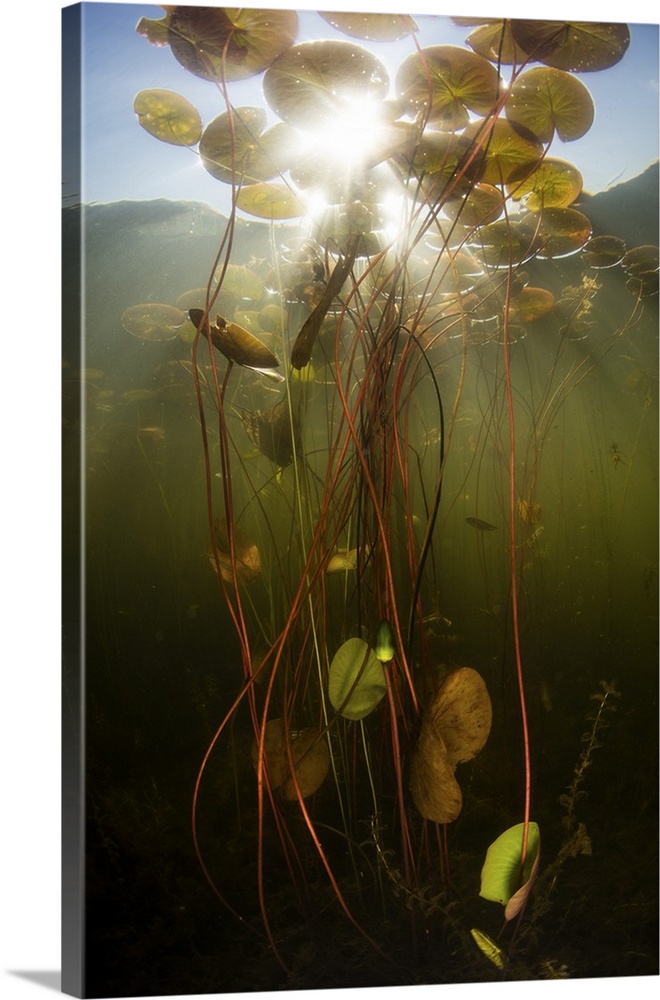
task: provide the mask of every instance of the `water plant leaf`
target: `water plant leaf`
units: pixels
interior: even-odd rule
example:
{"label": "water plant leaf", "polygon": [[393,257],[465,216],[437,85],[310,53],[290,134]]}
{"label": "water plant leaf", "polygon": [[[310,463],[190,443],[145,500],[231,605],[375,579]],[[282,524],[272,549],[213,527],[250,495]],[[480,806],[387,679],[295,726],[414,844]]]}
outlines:
{"label": "water plant leaf", "polygon": [[[265,767],[272,790],[284,801],[294,801],[307,798],[316,792],[323,782],[328,772],[330,760],[329,750],[325,738],[315,730],[310,728],[290,731],[288,743],[284,720],[278,718],[270,721],[265,725],[263,750]],[[259,758],[259,747],[254,739],[251,751],[253,766],[257,769]]]}
{"label": "water plant leaf", "polygon": [[182,310],[168,304],[151,302],[135,305],[127,308],[123,313],[120,321],[122,325],[130,334],[143,340],[156,341],[167,341],[175,338],[186,320],[186,314]]}
{"label": "water plant leaf", "polygon": [[568,161],[547,157],[530,171],[527,167],[514,171],[510,176],[506,185],[508,193],[516,200],[524,200],[525,207],[530,210],[536,212],[546,208],[564,208],[570,206],[577,198],[582,190],[583,180],[580,171]]}
{"label": "water plant leaf", "polygon": [[523,216],[520,220],[520,227],[529,233],[530,238],[534,238],[538,247],[538,258],[544,259],[567,256],[577,252],[588,242],[592,234],[591,222],[583,213],[571,208],[545,208],[538,213]]}
{"label": "water plant leaf", "polygon": [[340,40],[323,40],[302,43],[288,49],[271,65],[264,75],[263,90],[268,105],[283,120],[301,128],[319,128],[323,120],[349,111],[357,98],[361,101],[385,99],[389,85],[389,77],[384,65],[372,53],[353,43]]}
{"label": "water plant leaf", "polygon": [[531,133],[523,133],[520,128],[516,128],[505,119],[499,119],[491,125],[483,120],[472,121],[464,130],[463,137],[481,145],[481,149],[477,158],[481,165],[480,180],[493,185],[507,183],[511,175],[522,168],[530,168],[541,160],[543,149],[542,143]]}
{"label": "water plant leaf", "polygon": [[429,722],[441,735],[447,751],[447,759],[452,766],[472,759],[483,747],[488,739],[492,722],[492,706],[486,685],[479,673],[470,667],[462,667],[449,674],[441,686],[428,714]]}
{"label": "water plant leaf", "polygon": [[233,111],[231,116],[226,112],[217,117],[206,126],[201,137],[199,151],[204,168],[215,178],[227,183],[252,184],[268,180],[287,170],[295,154],[295,135],[289,127],[281,123],[264,132],[267,119],[265,110],[255,107],[241,107]]}
{"label": "water plant leaf", "polygon": [[259,549],[249,536],[237,525],[233,526],[231,544],[226,522],[219,517],[214,523],[214,530],[216,545],[218,552],[218,564],[213,552],[209,553],[209,558],[212,568],[217,572],[219,567],[220,575],[225,582],[234,586],[234,574],[238,583],[242,585],[248,585],[254,582],[261,574],[261,566]]}
{"label": "water plant leaf", "polygon": [[543,288],[527,286],[509,300],[509,316],[512,321],[523,324],[535,321],[541,318],[552,310],[555,300],[554,295],[549,291]]}
{"label": "water plant leaf", "polygon": [[443,207],[444,212],[451,220],[459,220],[462,225],[471,227],[489,224],[497,220],[503,211],[503,200],[502,193],[493,185],[482,183],[478,183],[472,186],[464,198],[448,200]]}
{"label": "water plant leaf", "polygon": [[456,819],[462,808],[462,792],[454,776],[457,763],[471,760],[484,745],[489,735],[492,719],[492,707],[485,683],[476,671],[468,667],[462,667],[448,675],[423,716],[419,739],[411,758],[411,793],[416,807],[424,818],[440,823],[448,823]]}
{"label": "water plant leaf", "polygon": [[452,822],[459,816],[462,809],[462,793],[455,777],[455,766],[450,763],[446,747],[441,736],[435,728],[423,721],[418,742],[411,756],[410,787],[414,804],[421,816],[430,821],[443,824]]}
{"label": "water plant leaf", "polygon": [[590,239],[585,245],[582,252],[582,257],[589,266],[599,269],[615,266],[621,262],[626,252],[626,243],[618,237],[612,236],[600,236]]}
{"label": "water plant leaf", "polygon": [[524,823],[517,824],[504,831],[488,848],[481,874],[480,897],[506,905],[516,892],[529,881],[534,866],[537,861],[540,848],[540,831],[537,823],[530,822],[528,828],[528,837],[524,865],[521,865]]}
{"label": "water plant leaf", "polygon": [[469,238],[469,245],[474,247],[487,265],[497,268],[507,268],[512,265],[519,264],[533,256],[536,247],[534,231],[528,228],[522,229],[519,223],[499,220],[478,228]]}
{"label": "water plant leaf", "polygon": [[533,60],[570,72],[598,71],[608,68],[621,60],[629,45],[630,31],[625,23],[588,22],[570,22],[514,19],[511,23],[513,38]]}
{"label": "water plant leaf", "polygon": [[372,41],[395,41],[405,37],[417,30],[417,24],[410,15],[402,14],[339,12],[327,12],[319,11],[320,16],[333,27],[349,36]]}
{"label": "water plant leaf", "polygon": [[522,64],[525,60],[526,54],[516,43],[511,30],[511,24],[509,19],[487,19],[451,18],[455,23],[471,25],[478,23],[478,27],[467,36],[466,42],[473,51],[490,61],[500,65]]}
{"label": "water plant leaf", "polygon": [[503,970],[505,966],[505,955],[502,949],[494,942],[490,936],[476,928],[471,928],[470,932],[475,942],[482,952],[498,969]]}
{"label": "water plant leaf", "polygon": [[420,114],[436,127],[451,129],[463,127],[469,119],[468,111],[485,116],[496,101],[502,81],[494,66],[480,55],[463,49],[458,46],[440,45],[427,47],[407,57],[401,65],[396,76],[395,85],[397,97],[410,115],[414,117]]}
{"label": "water plant leaf", "polygon": [[247,213],[256,217],[273,221],[279,221],[297,218],[305,214],[307,209],[303,200],[296,192],[286,185],[264,182],[254,184],[241,189],[237,197],[236,203],[238,208]]}
{"label": "water plant leaf", "polygon": [[187,70],[204,79],[214,81],[221,80],[224,75],[228,81],[244,79],[262,72],[278,55],[294,42],[298,28],[297,12],[288,10],[262,10],[247,8],[174,7],[168,9],[167,15],[168,39],[173,55]]}
{"label": "water plant leaf", "polygon": [[133,107],[141,127],[157,139],[174,145],[193,146],[199,141],[202,131],[201,117],[192,103],[177,93],[164,89],[149,89],[140,91],[134,99]]}
{"label": "water plant leaf", "polygon": [[532,68],[521,74],[512,84],[505,107],[508,120],[513,124],[526,128],[543,142],[550,142],[556,133],[562,141],[570,141],[578,139],[590,129],[594,118],[594,104],[587,87],[573,75],[560,69],[545,66]]}
{"label": "water plant leaf", "polygon": [[374,652],[379,661],[383,663],[388,663],[394,658],[395,652],[394,638],[389,621],[382,619],[378,626]]}
{"label": "water plant leaf", "polygon": [[249,438],[258,450],[280,468],[285,468],[294,460],[296,453],[300,454],[301,448],[300,423],[295,411],[291,411],[286,397],[266,410],[244,411],[242,415],[242,422]]}
{"label": "water plant leaf", "polygon": [[328,684],[328,693],[331,704],[343,717],[355,721],[363,718],[372,712],[381,701],[386,692],[386,683],[383,667],[373,651],[364,640],[358,637],[354,637],[345,641],[336,652],[330,666]]}

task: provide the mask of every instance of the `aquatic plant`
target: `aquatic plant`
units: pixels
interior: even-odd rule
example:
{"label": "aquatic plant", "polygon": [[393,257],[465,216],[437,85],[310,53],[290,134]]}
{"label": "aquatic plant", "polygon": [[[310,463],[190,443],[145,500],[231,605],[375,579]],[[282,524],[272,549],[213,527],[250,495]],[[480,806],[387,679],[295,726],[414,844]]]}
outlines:
{"label": "aquatic plant", "polygon": [[[210,559],[239,644],[244,680],[209,744],[195,783],[192,810],[193,840],[202,869],[220,900],[248,927],[257,927],[221,884],[220,846],[205,819],[216,807],[204,781],[236,718],[251,725],[251,747],[236,773],[237,810],[255,810],[256,895],[261,925],[279,962],[288,967],[269,899],[269,863],[286,871],[303,914],[317,916],[306,889],[311,865],[354,930],[381,952],[371,901],[388,908],[388,884],[407,905],[411,941],[421,934],[415,916],[439,914],[460,938],[451,899],[452,861],[448,829],[463,813],[463,764],[480,754],[489,739],[496,690],[520,720],[498,736],[522,762],[520,789],[514,794],[518,837],[503,903],[527,898],[538,860],[538,828],[531,818],[534,789],[525,643],[542,600],[529,581],[550,505],[542,495],[544,445],[561,409],[657,293],[657,247],[628,248],[615,238],[596,236],[578,201],[583,181],[575,165],[547,154],[552,141],[577,142],[590,128],[595,110],[587,86],[573,74],[605,70],[625,56],[629,37],[626,25],[456,18],[471,30],[466,46],[420,46],[411,16],[321,14],[344,37],[298,42],[296,12],[172,6],[159,21],[143,17],[137,30],[218,91],[218,115],[207,124],[184,96],[161,90],[142,91],[134,101],[139,124],[158,140],[196,151],[204,168],[229,190],[231,211],[201,292],[192,290],[172,304],[136,305],[121,318],[128,332],[149,341],[177,337],[190,344],[204,464]],[[455,658],[448,606],[485,607],[495,626],[484,621],[466,655]],[[622,317],[596,319],[601,270],[623,269],[630,294]],[[269,223],[263,259],[239,263],[238,212]],[[476,545],[484,575],[470,596],[450,594],[455,565],[467,545]],[[410,41],[410,52],[394,72],[357,40]],[[263,74],[261,106],[235,106],[231,83]],[[363,875],[366,829],[378,868],[371,885]],[[589,352],[573,349],[598,328]],[[554,265],[570,257],[570,282]]]}

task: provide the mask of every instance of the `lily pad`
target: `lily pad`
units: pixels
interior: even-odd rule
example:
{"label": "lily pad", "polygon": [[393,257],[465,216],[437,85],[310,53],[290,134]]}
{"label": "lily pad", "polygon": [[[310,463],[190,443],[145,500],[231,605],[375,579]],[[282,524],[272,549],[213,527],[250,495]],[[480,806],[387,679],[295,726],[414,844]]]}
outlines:
{"label": "lily pad", "polygon": [[433,822],[445,824],[452,822],[459,816],[462,809],[462,793],[455,777],[455,766],[450,763],[446,747],[442,738],[432,726],[422,725],[418,743],[411,757],[410,788],[414,804],[421,816]]}
{"label": "lily pad", "polygon": [[236,200],[237,207],[248,214],[264,219],[275,221],[287,220],[299,217],[305,214],[307,209],[303,200],[289,187],[284,184],[260,183],[241,189]]}
{"label": "lily pad", "polygon": [[482,120],[471,122],[464,130],[463,136],[482,147],[477,158],[481,164],[481,181],[492,185],[507,183],[513,173],[523,168],[530,168],[541,160],[543,149],[542,143],[531,133],[523,134],[519,128],[514,128],[511,123],[504,119],[499,119],[492,125]]}
{"label": "lily pad", "polygon": [[[283,719],[272,719],[266,725],[264,735],[264,762],[271,788],[283,801],[294,801],[307,798],[316,792],[323,782],[329,770],[330,756],[326,739],[314,729],[294,730],[290,732],[288,741]],[[254,767],[258,768],[259,754],[258,744],[255,739],[252,746],[251,754]]]}
{"label": "lily pad", "polygon": [[[243,79],[260,73],[295,40],[298,28],[297,12],[289,10],[266,10],[242,8],[187,7],[178,5],[168,9],[164,19],[169,43],[174,57],[188,70],[203,79],[217,81],[224,77],[229,81]],[[148,30],[153,34],[155,30],[153,26]]]}
{"label": "lily pad", "polygon": [[163,89],[141,90],[134,99],[133,107],[140,125],[150,134],[161,141],[175,145],[192,146],[199,141],[202,131],[201,118],[196,108],[184,97],[172,91]]}
{"label": "lily pad", "polygon": [[481,875],[480,896],[488,900],[507,905],[517,891],[529,881],[538,858],[540,847],[540,831],[537,823],[531,821],[528,826],[528,835],[524,865],[521,865],[524,824],[520,823],[506,830],[489,846]]}
{"label": "lily pad", "polygon": [[552,310],[555,300],[551,292],[542,288],[527,286],[509,300],[509,319],[522,324],[532,322],[541,318]]}
{"label": "lily pad", "polygon": [[217,117],[205,128],[200,141],[200,154],[204,167],[213,177],[227,183],[251,184],[266,181],[284,172],[289,166],[295,156],[297,139],[294,131],[282,123],[277,124],[271,129],[264,131],[267,119],[265,110],[254,107],[243,107],[235,110],[231,116],[226,112]]}
{"label": "lily pad", "polygon": [[468,35],[466,42],[474,52],[499,65],[520,65],[526,60],[526,54],[516,43],[511,30],[511,23],[509,19],[487,19],[451,18],[455,23],[472,25],[476,23],[478,27]]}
{"label": "lily pad", "polygon": [[622,59],[629,45],[630,33],[626,24],[601,22],[569,22],[515,19],[511,22],[513,38],[533,60],[570,72],[600,71],[614,65]]}
{"label": "lily pad", "polygon": [[174,339],[187,319],[185,312],[171,305],[160,303],[146,303],[128,307],[121,316],[121,324],[129,333],[143,340],[156,341],[165,341]]}
{"label": "lily pad", "polygon": [[386,693],[386,682],[382,664],[365,641],[355,636],[345,641],[335,654],[329,669],[328,694],[333,707],[344,717],[351,720],[359,720],[371,713],[378,705]]}
{"label": "lily pad", "polygon": [[264,75],[263,86],[264,95],[269,106],[282,120],[301,128],[319,128],[325,119],[350,112],[355,101],[382,100],[386,97],[389,86],[389,77],[385,66],[369,51],[353,43],[340,40],[322,40],[302,43],[288,49],[272,64]]}
{"label": "lily pad", "polygon": [[333,27],[349,36],[372,41],[395,41],[405,37],[417,30],[417,25],[413,18],[406,14],[368,13],[346,12],[327,12],[319,11],[320,16]]}
{"label": "lily pad", "polygon": [[420,114],[437,128],[454,129],[464,127],[469,121],[468,111],[484,116],[489,112],[500,91],[501,81],[496,69],[483,57],[458,46],[440,45],[424,48],[408,57],[401,65],[397,74],[395,84],[397,96],[410,115],[414,117]]}
{"label": "lily pad", "polygon": [[612,236],[601,236],[592,238],[585,244],[582,254],[584,261],[590,266],[597,269],[612,267],[620,263],[626,252],[626,243],[618,237]]}
{"label": "lily pad", "polygon": [[562,141],[571,141],[582,137],[591,127],[594,117],[594,104],[587,87],[571,73],[551,67],[535,67],[521,74],[512,85],[506,105],[506,116],[512,124],[526,128],[543,142],[550,142],[556,133]]}
{"label": "lily pad", "polygon": [[567,256],[577,252],[591,239],[592,229],[590,221],[583,213],[571,208],[547,208],[538,213],[523,216],[520,222],[521,229],[529,234],[530,239],[535,239],[538,246],[538,258],[543,259]]}
{"label": "lily pad", "polygon": [[510,175],[506,185],[508,193],[516,200],[523,200],[526,208],[535,212],[548,208],[564,208],[570,206],[578,197],[582,191],[583,181],[581,173],[574,165],[567,161],[547,157],[530,171],[527,167],[519,168]]}

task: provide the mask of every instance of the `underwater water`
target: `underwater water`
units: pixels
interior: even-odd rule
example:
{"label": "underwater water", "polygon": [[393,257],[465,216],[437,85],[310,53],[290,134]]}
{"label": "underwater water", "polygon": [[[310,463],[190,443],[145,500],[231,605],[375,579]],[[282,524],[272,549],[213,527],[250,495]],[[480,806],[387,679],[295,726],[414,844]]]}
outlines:
{"label": "underwater water", "polygon": [[[159,92],[144,93],[135,110],[147,131],[163,141],[163,122],[204,154],[209,172],[238,199],[238,209],[222,212],[186,198],[76,205],[64,210],[63,483],[70,500],[64,511],[64,608],[76,604],[74,565],[83,552],[85,703],[85,994],[89,997],[657,975],[658,545],[658,163],[636,179],[595,196],[582,193],[570,164],[550,156],[528,120],[505,135],[497,72],[553,71],[528,89],[565,86],[572,112],[587,102],[552,40],[520,30],[513,64],[494,34],[476,55],[484,92],[449,104],[430,84],[456,56],[429,52],[398,75],[398,108],[387,110],[385,132],[347,172],[282,152],[317,110],[313,71],[380,89],[378,65],[356,72],[355,25],[330,53],[295,50],[295,19],[278,21],[279,52],[260,53],[260,22],[238,26],[169,8],[168,44],[184,68],[231,94],[231,76],[262,57],[265,103],[282,118],[269,135],[257,107],[234,111],[217,87],[219,124],[195,131],[194,115]],[[521,831],[499,863],[508,873],[489,894],[484,874],[488,849],[513,828]],[[83,351],[75,339],[80,245],[84,248]],[[75,710],[77,662],[65,666],[64,690]],[[314,189],[315,209],[306,215],[299,199]],[[607,41],[625,59],[625,35]],[[524,53],[540,45],[545,63]]]}

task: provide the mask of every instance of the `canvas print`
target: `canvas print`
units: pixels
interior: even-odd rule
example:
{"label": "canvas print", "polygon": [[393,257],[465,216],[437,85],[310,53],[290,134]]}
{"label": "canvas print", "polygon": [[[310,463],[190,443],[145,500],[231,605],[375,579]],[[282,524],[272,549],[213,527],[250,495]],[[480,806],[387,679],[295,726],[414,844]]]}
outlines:
{"label": "canvas print", "polygon": [[82,3],[63,11],[63,466],[64,760],[63,989],[74,996],[110,997],[500,982],[657,975],[658,25],[484,17],[462,9],[440,14]]}

